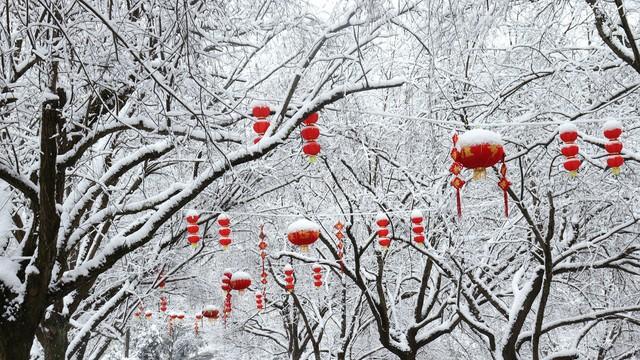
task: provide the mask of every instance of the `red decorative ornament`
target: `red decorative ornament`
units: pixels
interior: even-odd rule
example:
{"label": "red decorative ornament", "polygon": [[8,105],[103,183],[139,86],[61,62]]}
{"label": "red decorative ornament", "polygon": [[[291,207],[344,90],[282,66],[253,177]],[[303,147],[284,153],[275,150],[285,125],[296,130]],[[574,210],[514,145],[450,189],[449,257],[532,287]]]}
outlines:
{"label": "red decorative ornament", "polygon": [[230,280],[230,286],[232,290],[238,291],[242,293],[251,285],[252,281],[248,273],[242,271],[238,271],[233,274]]}
{"label": "red decorative ornament", "polygon": [[216,306],[212,305],[208,305],[206,306],[205,306],[202,312],[202,316],[208,320],[209,321],[213,321],[219,318],[219,310]]}
{"label": "red decorative ornament", "polygon": [[411,213],[410,217],[412,225],[413,241],[418,245],[424,245],[425,238],[423,234],[424,230],[423,222],[424,218],[422,214],[419,210],[415,209]]}
{"label": "red decorative ornament", "polygon": [[620,168],[624,163],[624,159],[620,154],[623,148],[623,144],[619,140],[619,138],[623,132],[622,122],[615,120],[608,120],[603,126],[603,134],[608,140],[605,144],[605,149],[609,155],[607,158],[607,165],[611,170],[613,175],[620,175]]}
{"label": "red decorative ornament", "polygon": [[452,164],[448,170],[454,175],[454,177],[451,182],[452,187],[456,188],[456,196],[457,212],[459,218],[462,214],[461,200],[460,189],[465,185],[465,181],[460,177],[463,167],[463,165],[458,162],[459,152],[457,148],[457,144],[459,137],[455,132],[452,137],[452,141],[453,145],[451,150],[450,155],[454,162]]}
{"label": "red decorative ornament", "polygon": [[176,314],[176,318],[179,320],[183,320],[184,319],[186,315],[184,313],[180,312]]}
{"label": "red decorative ornament", "polygon": [[318,240],[320,233],[320,225],[314,222],[310,221],[306,219],[300,219],[289,225],[287,232],[287,236],[289,241],[294,245],[298,246],[302,252],[307,252],[310,245],[311,245]]}
{"label": "red decorative ornament", "polygon": [[134,317],[136,318],[140,318],[140,317],[142,314],[142,312],[140,311],[135,311],[133,314]]}
{"label": "red decorative ornament", "polygon": [[261,283],[263,286],[263,293],[266,293],[267,275],[265,267],[266,250],[267,246],[266,239],[266,235],[264,232],[264,225],[260,226],[259,240],[260,240],[258,245],[260,253],[261,263]]}
{"label": "red decorative ornament", "polygon": [[315,125],[319,117],[317,113],[310,113],[303,121],[304,126],[300,132],[304,142],[303,147],[303,151],[308,157],[308,161],[311,163],[315,163],[318,155],[321,149],[320,144],[316,142],[320,135],[320,128],[316,125]]}
{"label": "red decorative ornament", "polygon": [[160,298],[160,307],[159,307],[161,312],[166,312],[168,304],[168,302],[167,298],[163,296],[163,297]]}
{"label": "red decorative ornament", "polygon": [[258,311],[262,311],[264,308],[263,298],[263,294],[261,292],[257,292],[255,295],[256,307]]}
{"label": "red decorative ornament", "polygon": [[287,263],[283,269],[285,274],[285,289],[290,293],[294,291],[295,285],[294,270],[292,266],[288,264]]}
{"label": "red decorative ornament", "polygon": [[151,319],[153,315],[153,311],[149,310],[148,310],[144,313],[146,320]]}
{"label": "red decorative ornament", "polygon": [[391,241],[387,236],[389,235],[389,231],[387,227],[390,223],[388,217],[383,213],[378,213],[375,218],[375,222],[378,227],[376,231],[378,238],[378,243],[382,251],[386,251],[390,245]]}
{"label": "red decorative ornament", "polygon": [[187,236],[187,240],[190,245],[195,248],[198,244],[200,240],[199,229],[197,222],[199,220],[199,216],[197,212],[193,210],[187,212],[185,218],[187,225],[186,230],[188,234]]}
{"label": "red decorative ornament", "polygon": [[321,265],[316,263],[312,265],[313,276],[314,282],[314,286],[317,288],[321,287],[323,283],[322,280],[323,275],[322,273],[323,269]]}
{"label": "red decorative ornament", "polygon": [[568,171],[570,176],[576,176],[582,162],[577,157],[579,153],[579,147],[576,143],[578,136],[577,127],[573,123],[567,122],[558,127],[559,138],[565,143],[561,148],[561,153],[565,156],[565,160],[563,166]]}
{"label": "red decorative ornament", "polygon": [[219,240],[219,244],[222,246],[223,250],[227,250],[230,245],[232,244],[232,240],[231,235],[232,231],[230,227],[231,223],[230,218],[225,214],[220,214],[217,219],[217,222],[219,226],[218,232],[220,236]]}
{"label": "red decorative ornament", "polygon": [[338,263],[339,263],[341,267],[341,271],[344,272],[344,243],[343,241],[344,235],[342,231],[344,227],[344,225],[339,221],[333,226],[336,230],[335,235],[337,239],[336,247],[337,249],[337,255]]}
{"label": "red decorative ornament", "polygon": [[256,144],[261,141],[264,135],[267,131],[270,126],[270,121],[267,120],[267,118],[271,113],[270,107],[266,104],[260,104],[254,106],[252,110],[252,115],[258,119],[254,122],[253,127],[254,132],[259,136],[254,139],[253,143]]}

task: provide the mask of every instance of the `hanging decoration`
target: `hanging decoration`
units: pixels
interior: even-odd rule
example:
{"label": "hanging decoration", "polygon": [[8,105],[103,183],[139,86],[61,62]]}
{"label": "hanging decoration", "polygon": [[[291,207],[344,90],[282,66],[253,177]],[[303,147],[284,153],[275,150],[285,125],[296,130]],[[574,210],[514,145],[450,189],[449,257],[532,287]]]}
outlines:
{"label": "hanging decoration", "polygon": [[265,240],[266,240],[266,235],[264,232],[264,225],[261,225],[260,228],[259,238],[260,240],[258,245],[260,253],[261,263],[261,283],[263,286],[263,293],[267,292],[266,291],[267,277],[268,275],[266,271],[265,264],[266,253],[266,249],[268,245]]}
{"label": "hanging decoration", "polygon": [[263,298],[263,294],[260,292],[256,292],[255,297],[256,303],[256,307],[258,311],[262,311],[264,309]]}
{"label": "hanging decoration", "polygon": [[214,305],[206,305],[203,310],[202,312],[202,316],[208,320],[210,322],[217,320],[219,316],[219,308]]}
{"label": "hanging decoration", "polygon": [[307,252],[310,245],[311,245],[318,240],[320,233],[320,225],[316,223],[306,219],[300,219],[289,225],[287,232],[288,240],[294,245],[298,246],[302,252]]}
{"label": "hanging decoration", "polygon": [[178,312],[176,315],[177,320],[182,320],[186,317],[185,313],[181,312]]}
{"label": "hanging decoration", "polygon": [[423,215],[421,211],[416,209],[412,211],[410,217],[412,225],[413,241],[418,245],[424,245],[425,240],[424,231],[423,221],[424,219]]}
{"label": "hanging decoration", "polygon": [[162,296],[161,298],[160,296],[160,305],[159,309],[161,312],[165,312],[167,311],[168,301],[166,297]]}
{"label": "hanging decoration", "polygon": [[199,334],[199,322],[202,321],[203,316],[201,313],[197,313],[195,314],[194,331],[195,335],[198,336]]}
{"label": "hanging decoration", "polygon": [[342,231],[344,227],[344,225],[339,221],[333,226],[336,230],[335,235],[337,239],[337,245],[336,243],[337,253],[338,262],[340,265],[341,271],[344,272],[344,240],[343,242],[344,235]]}
{"label": "hanging decoration", "polygon": [[195,248],[198,244],[200,240],[199,230],[199,226],[197,223],[199,219],[198,213],[194,210],[189,210],[186,215],[185,219],[187,223],[186,232],[187,230],[187,240],[189,244]]}
{"label": "hanging decoration", "polygon": [[576,176],[581,164],[581,160],[577,157],[579,153],[579,147],[576,142],[578,135],[577,127],[572,123],[568,122],[558,126],[559,138],[565,143],[561,148],[561,153],[565,156],[564,167],[572,177]]}
{"label": "hanging decoration", "polygon": [[317,263],[316,263],[312,265],[313,277],[313,283],[316,288],[320,288],[323,284],[323,283],[322,279],[323,275],[322,273],[323,269],[321,265]]}
{"label": "hanging decoration", "polygon": [[226,326],[227,318],[231,312],[232,308],[231,307],[231,302],[232,298],[231,291],[232,290],[231,285],[231,281],[232,275],[231,271],[227,269],[223,272],[223,276],[221,280],[221,288],[225,294],[225,298],[223,308],[223,319]]}
{"label": "hanging decoration", "polygon": [[254,144],[257,144],[262,138],[267,131],[270,126],[270,122],[267,118],[271,115],[271,110],[268,104],[255,104],[252,109],[252,114],[257,120],[254,122],[253,127],[254,132],[258,135],[253,141]]}
{"label": "hanging decoration", "polygon": [[220,214],[217,220],[219,227],[218,232],[220,236],[219,243],[222,246],[223,250],[227,250],[232,243],[231,234],[232,231],[230,227],[231,223],[230,218],[225,214]]}
{"label": "hanging decoration", "polygon": [[242,295],[246,289],[251,285],[252,281],[249,274],[243,271],[238,271],[233,273],[230,279],[230,285],[231,289],[238,291]]}
{"label": "hanging decoration", "polygon": [[390,223],[389,219],[386,214],[382,213],[378,213],[376,216],[375,221],[377,228],[376,232],[378,237],[378,243],[382,251],[386,251],[389,248],[391,241],[389,237],[389,231],[388,227]]}
{"label": "hanging decoration", "polygon": [[144,315],[147,320],[151,319],[153,315],[153,311],[149,310],[146,310],[144,314]]}
{"label": "hanging decoration", "polygon": [[294,292],[295,284],[294,271],[293,267],[289,264],[286,264],[283,269],[284,270],[285,278],[285,289],[290,293]]}
{"label": "hanging decoration", "polygon": [[460,190],[466,182],[459,177],[463,168],[473,169],[473,180],[479,180],[486,177],[486,168],[493,166],[502,161],[500,172],[501,177],[498,185],[503,191],[505,213],[508,217],[508,191],[510,184],[506,177],[505,153],[500,135],[492,131],[481,129],[472,129],[459,136],[455,133],[452,138],[454,146],[451,152],[451,156],[454,161],[450,168],[450,172],[455,175],[451,183],[456,190],[457,210],[459,218],[462,213]]}
{"label": "hanging decoration", "polygon": [[302,138],[304,142],[303,147],[303,151],[308,157],[309,163],[315,163],[317,160],[317,156],[320,152],[321,148],[320,144],[316,141],[320,135],[320,128],[316,124],[319,118],[318,113],[310,113],[303,121],[303,127],[300,133]]}
{"label": "hanging decoration", "polygon": [[607,160],[607,167],[610,168],[613,175],[620,175],[620,168],[624,163],[624,158],[620,155],[623,148],[623,144],[619,139],[623,132],[623,127],[621,122],[616,120],[609,120],[603,124],[603,134],[608,140],[605,144],[605,149],[608,153]]}

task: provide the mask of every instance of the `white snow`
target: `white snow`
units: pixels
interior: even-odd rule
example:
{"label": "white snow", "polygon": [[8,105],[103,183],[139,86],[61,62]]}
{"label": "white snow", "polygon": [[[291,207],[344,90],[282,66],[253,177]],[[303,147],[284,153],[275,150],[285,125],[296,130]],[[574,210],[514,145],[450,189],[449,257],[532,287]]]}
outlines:
{"label": "white snow", "polygon": [[299,219],[289,225],[287,232],[288,233],[292,233],[302,231],[320,231],[321,228],[319,224],[316,223],[306,219]]}
{"label": "white snow", "polygon": [[566,122],[558,126],[558,131],[559,133],[572,132],[577,132],[578,130],[575,124],[574,124],[570,122]]}
{"label": "white snow", "polygon": [[292,266],[290,264],[286,264],[283,268],[283,269],[285,272],[292,271],[294,270]]}
{"label": "white snow", "polygon": [[208,312],[219,311],[218,307],[214,305],[209,304],[204,307],[204,311]]}
{"label": "white snow", "polygon": [[190,209],[185,212],[185,217],[196,216],[200,215],[199,214],[197,210],[193,209]]}
{"label": "white snow", "polygon": [[234,273],[233,272],[231,279],[231,281],[242,280],[251,280],[251,278],[249,274],[243,271],[238,271]]}
{"label": "white snow", "polygon": [[502,145],[503,143],[501,135],[495,132],[489,130],[481,129],[474,129],[466,132],[461,135],[460,136],[457,144],[457,148],[460,149],[464,147],[482,144],[487,144]]}
{"label": "white snow", "polygon": [[315,271],[321,270],[323,269],[322,265],[321,265],[317,263],[316,263],[312,265],[312,269]]}
{"label": "white snow", "polygon": [[376,221],[383,220],[388,220],[388,219],[387,215],[381,212],[380,212],[376,214],[375,219]]}
{"label": "white snow", "polygon": [[602,127],[602,130],[606,131],[609,130],[618,129],[622,129],[623,127],[623,123],[618,120],[612,119],[605,122]]}
{"label": "white snow", "polygon": [[20,294],[22,291],[22,284],[17,275],[19,268],[19,264],[13,261],[9,257],[0,256],[0,282],[6,286],[10,291],[16,294]]}
{"label": "white snow", "polygon": [[414,209],[411,213],[410,217],[413,219],[416,218],[423,218],[423,215],[421,211],[417,209]]}

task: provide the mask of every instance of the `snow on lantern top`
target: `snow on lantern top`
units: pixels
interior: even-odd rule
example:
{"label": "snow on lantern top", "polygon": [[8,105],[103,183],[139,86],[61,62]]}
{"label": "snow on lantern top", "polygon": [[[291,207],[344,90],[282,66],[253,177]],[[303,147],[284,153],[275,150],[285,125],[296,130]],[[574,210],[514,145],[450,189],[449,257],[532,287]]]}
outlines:
{"label": "snow on lantern top", "polygon": [[481,129],[474,129],[466,132],[459,136],[457,144],[458,151],[465,147],[470,146],[485,144],[500,145],[504,145],[501,136],[497,133],[489,130]]}
{"label": "snow on lantern top", "polygon": [[199,219],[199,215],[197,211],[192,209],[185,211],[185,218],[187,222],[192,223],[196,223]]}
{"label": "snow on lantern top", "polygon": [[294,269],[293,268],[290,264],[286,264],[283,268],[283,269],[286,275],[287,274],[293,274]]}
{"label": "snow on lantern top", "polygon": [[287,232],[288,234],[301,231],[320,231],[321,228],[319,224],[303,218],[304,219],[299,219],[289,225]]}
{"label": "snow on lantern top", "polygon": [[410,217],[413,223],[418,223],[422,222],[423,219],[423,215],[421,211],[419,210],[415,209],[411,211]]}
{"label": "snow on lantern top", "polygon": [[218,224],[223,227],[228,227],[230,224],[230,219],[227,214],[222,213],[218,216],[217,220]]}
{"label": "snow on lantern top", "polygon": [[217,306],[213,305],[206,305],[203,310],[205,311],[203,312],[218,312],[219,310]]}
{"label": "snow on lantern top", "polygon": [[231,279],[232,281],[237,280],[250,280],[251,278],[249,274],[243,271],[238,271],[234,273],[233,273],[231,277]]}
{"label": "snow on lantern top", "polygon": [[621,122],[617,120],[608,120],[608,121],[604,123],[602,129],[605,137],[610,140],[614,140],[621,136],[621,135],[623,131],[623,126]]}
{"label": "snow on lantern top", "polygon": [[377,225],[381,227],[385,227],[389,225],[390,222],[389,219],[386,214],[385,214],[381,212],[377,214],[376,213],[375,221]]}
{"label": "snow on lantern top", "polygon": [[249,274],[243,271],[238,271],[233,274],[230,281],[231,288],[235,290],[242,291],[249,287],[251,284],[251,278]]}
{"label": "snow on lantern top", "polygon": [[312,270],[315,272],[321,272],[323,268],[321,267],[323,266],[317,263],[314,263],[312,266]]}

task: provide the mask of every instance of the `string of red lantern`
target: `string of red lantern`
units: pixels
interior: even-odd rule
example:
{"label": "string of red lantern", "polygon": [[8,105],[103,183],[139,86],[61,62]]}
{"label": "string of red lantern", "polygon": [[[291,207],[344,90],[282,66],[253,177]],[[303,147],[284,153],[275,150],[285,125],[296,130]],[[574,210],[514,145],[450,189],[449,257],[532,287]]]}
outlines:
{"label": "string of red lantern", "polygon": [[413,210],[410,217],[412,225],[413,241],[418,245],[424,245],[425,240],[424,231],[423,221],[424,219],[423,215],[420,211],[416,209],[417,210]]}
{"label": "string of red lantern", "polygon": [[620,154],[623,148],[623,144],[619,139],[623,132],[622,123],[616,120],[608,120],[603,126],[603,134],[608,140],[605,144],[605,149],[609,155],[607,157],[607,165],[615,176],[620,174],[620,168],[624,163],[624,158]]}
{"label": "string of red lantern", "polygon": [[262,311],[264,309],[263,298],[263,294],[260,292],[256,292],[255,295],[256,307],[258,311]]}
{"label": "string of red lantern", "polygon": [[200,313],[196,313],[195,317],[194,328],[194,332],[197,337],[199,334],[199,321],[201,321],[203,317],[204,316]]}
{"label": "string of red lantern", "polygon": [[458,218],[462,216],[461,198],[460,191],[466,182],[460,177],[461,172],[463,168],[462,164],[457,161],[458,157],[458,153],[457,144],[459,138],[457,133],[453,133],[452,140],[453,145],[451,150],[450,155],[453,160],[453,162],[449,169],[449,170],[454,176],[450,184],[456,189],[456,198],[457,210]]}
{"label": "string of red lantern", "polygon": [[323,270],[322,266],[316,263],[312,265],[313,277],[313,283],[316,288],[320,288],[323,284],[322,278],[323,276],[322,272]]}
{"label": "string of red lantern", "polygon": [[375,223],[378,227],[376,231],[378,238],[378,243],[380,247],[383,251],[387,250],[390,245],[391,241],[389,237],[389,231],[388,226],[390,223],[389,218],[383,213],[378,213],[375,219]]}
{"label": "string of red lantern", "polygon": [[320,129],[315,123],[318,121],[319,117],[317,113],[310,113],[303,121],[304,125],[300,133],[304,141],[302,150],[308,157],[308,161],[311,163],[315,163],[318,155],[321,149],[320,144],[316,141],[320,135]]}
{"label": "string of red lantern", "polygon": [[221,288],[225,294],[225,298],[223,306],[223,318],[225,326],[226,326],[227,319],[232,310],[231,305],[232,296],[231,293],[231,283],[230,285],[232,274],[230,270],[226,270],[223,272],[223,276],[221,280]]}
{"label": "string of red lantern", "polygon": [[[260,228],[259,238],[260,240],[258,245],[260,253],[261,263],[261,278],[262,290],[261,303],[266,294],[266,287],[268,274],[267,274],[265,266],[266,250],[268,245],[266,242],[266,235],[264,232],[264,225],[261,225]],[[257,306],[258,310],[262,310],[264,306]],[[256,293],[256,303],[257,301],[257,295]]]}
{"label": "string of red lantern", "polygon": [[168,300],[165,296],[161,296],[160,299],[160,305],[159,310],[162,312],[166,312],[167,310],[168,304]]}
{"label": "string of red lantern", "polygon": [[223,250],[227,250],[229,246],[230,246],[232,242],[231,233],[232,231],[230,227],[231,223],[230,218],[225,214],[220,214],[217,220],[219,227],[218,232],[220,236],[219,243],[222,246]]}
{"label": "string of red lantern", "polygon": [[558,126],[559,138],[565,143],[561,148],[561,153],[565,156],[565,160],[563,166],[569,173],[571,177],[576,176],[581,164],[581,160],[577,157],[579,153],[579,147],[576,142],[578,135],[577,127],[571,123],[566,123]]}
{"label": "string of red lantern", "polygon": [[295,282],[294,271],[293,267],[289,264],[286,264],[283,269],[284,270],[285,278],[285,289],[290,293],[294,292],[295,286]]}
{"label": "string of red lantern", "polygon": [[257,104],[252,109],[252,115],[257,118],[253,125],[253,131],[259,136],[254,139],[253,143],[256,144],[260,141],[270,126],[270,122],[267,118],[271,112],[270,107],[266,104]]}
{"label": "string of red lantern", "polygon": [[337,251],[338,262],[340,265],[341,271],[344,272],[344,266],[345,268],[344,259],[344,240],[343,242],[344,235],[342,231],[344,226],[339,220],[334,226],[336,230],[335,235],[337,239],[337,245],[336,243]]}
{"label": "string of red lantern", "polygon": [[298,246],[301,252],[307,252],[310,245],[311,245],[317,241],[320,235],[320,225],[306,219],[300,219],[289,225],[287,232],[288,240],[294,245]]}
{"label": "string of red lantern", "polygon": [[186,230],[187,232],[187,240],[189,244],[195,248],[200,240],[199,230],[199,226],[197,223],[199,219],[199,216],[197,212],[193,210],[187,212],[185,219],[187,224]]}

